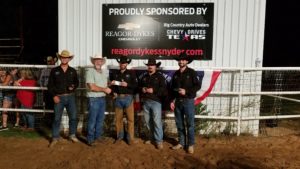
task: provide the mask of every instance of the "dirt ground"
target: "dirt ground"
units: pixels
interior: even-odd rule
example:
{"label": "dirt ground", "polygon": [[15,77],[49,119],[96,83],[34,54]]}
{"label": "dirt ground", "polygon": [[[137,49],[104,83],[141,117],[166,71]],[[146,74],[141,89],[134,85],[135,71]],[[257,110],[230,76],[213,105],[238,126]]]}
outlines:
{"label": "dirt ground", "polygon": [[170,147],[177,142],[172,138],[163,140],[164,150],[159,150],[155,149],[154,145],[143,144],[143,140],[139,139],[139,143],[129,146],[124,142],[117,144],[113,144],[114,140],[111,138],[107,138],[104,144],[99,144],[95,147],[88,147],[84,142],[76,143],[72,143],[67,140],[63,139],[53,148],[48,148],[49,141],[45,138],[40,138],[34,139],[15,137],[0,137],[0,169],[103,169],[119,169],[123,168],[130,169],[176,169],[229,168],[257,168],[261,169],[270,168],[300,168],[300,135],[290,135],[281,137],[262,137],[242,136],[238,137],[234,136],[226,136],[215,138],[205,138],[199,137],[196,139],[195,154],[188,154],[183,150],[171,150]]}

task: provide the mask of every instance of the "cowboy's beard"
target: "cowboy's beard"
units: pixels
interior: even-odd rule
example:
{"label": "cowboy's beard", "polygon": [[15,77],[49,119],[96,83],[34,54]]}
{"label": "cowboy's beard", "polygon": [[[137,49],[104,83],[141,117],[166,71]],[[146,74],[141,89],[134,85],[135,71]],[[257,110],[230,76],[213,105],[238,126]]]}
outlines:
{"label": "cowboy's beard", "polygon": [[187,63],[181,62],[178,63],[178,64],[180,68],[183,68],[187,66]]}
{"label": "cowboy's beard", "polygon": [[122,64],[120,66],[120,70],[126,70],[127,66],[128,65]]}
{"label": "cowboy's beard", "polygon": [[152,67],[148,67],[148,69],[147,69],[149,74],[151,74],[155,73],[156,69]]}

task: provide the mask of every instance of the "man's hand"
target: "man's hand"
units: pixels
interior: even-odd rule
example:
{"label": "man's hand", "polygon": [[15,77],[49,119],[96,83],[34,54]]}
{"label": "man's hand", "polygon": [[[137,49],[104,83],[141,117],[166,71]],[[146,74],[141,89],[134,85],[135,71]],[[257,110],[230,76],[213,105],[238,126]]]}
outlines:
{"label": "man's hand", "polygon": [[173,100],[170,104],[170,108],[173,112],[175,108],[175,102]]}
{"label": "man's hand", "polygon": [[178,91],[179,94],[184,96],[185,94],[186,96],[186,90],[182,88],[179,88]]}
{"label": "man's hand", "polygon": [[109,88],[104,88],[104,92],[107,94],[109,94],[113,91]]}
{"label": "man's hand", "polygon": [[127,87],[128,85],[128,83],[124,81],[122,81],[120,85],[124,87]]}
{"label": "man's hand", "polygon": [[68,89],[69,91],[73,91],[75,86],[72,84],[72,85],[68,87]]}
{"label": "man's hand", "polygon": [[153,88],[147,88],[146,91],[148,93],[153,93]]}
{"label": "man's hand", "polygon": [[114,80],[110,82],[110,85],[115,85],[115,80]]}
{"label": "man's hand", "polygon": [[116,99],[117,97],[117,93],[113,93],[113,99]]}
{"label": "man's hand", "polygon": [[61,101],[60,100],[59,96],[54,96],[53,99],[54,103],[57,104]]}
{"label": "man's hand", "polygon": [[145,87],[143,87],[142,90],[143,93],[146,93],[147,92],[147,88]]}

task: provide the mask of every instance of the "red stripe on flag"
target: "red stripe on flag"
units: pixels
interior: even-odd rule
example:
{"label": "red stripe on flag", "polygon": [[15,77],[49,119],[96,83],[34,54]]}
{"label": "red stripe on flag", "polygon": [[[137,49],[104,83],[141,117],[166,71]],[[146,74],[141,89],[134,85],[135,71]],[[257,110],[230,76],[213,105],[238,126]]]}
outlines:
{"label": "red stripe on flag", "polygon": [[[213,73],[211,79],[210,85],[208,89],[200,96],[195,99],[194,104],[196,105],[200,103],[209,95],[213,88],[221,72],[219,71],[213,71]],[[202,79],[202,84],[203,82],[203,80],[206,80],[204,79]]]}

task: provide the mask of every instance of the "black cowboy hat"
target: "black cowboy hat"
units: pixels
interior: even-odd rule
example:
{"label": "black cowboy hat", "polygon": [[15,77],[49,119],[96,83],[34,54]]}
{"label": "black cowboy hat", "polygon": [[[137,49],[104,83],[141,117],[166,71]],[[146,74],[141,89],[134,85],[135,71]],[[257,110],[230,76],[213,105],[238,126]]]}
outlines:
{"label": "black cowboy hat", "polygon": [[148,63],[143,63],[148,66],[151,65],[156,65],[156,67],[159,67],[161,64],[161,62],[156,62],[156,59],[152,58],[150,58],[149,60],[148,58]]}
{"label": "black cowboy hat", "polygon": [[189,64],[194,60],[184,52],[179,55],[181,56],[175,57],[175,60],[179,61],[180,60],[187,60],[188,61],[188,65]]}
{"label": "black cowboy hat", "polygon": [[129,59],[126,57],[122,57],[118,59],[116,59],[118,63],[125,63],[130,64],[131,63],[131,59]]}

